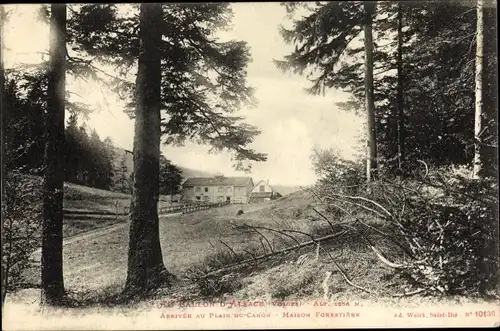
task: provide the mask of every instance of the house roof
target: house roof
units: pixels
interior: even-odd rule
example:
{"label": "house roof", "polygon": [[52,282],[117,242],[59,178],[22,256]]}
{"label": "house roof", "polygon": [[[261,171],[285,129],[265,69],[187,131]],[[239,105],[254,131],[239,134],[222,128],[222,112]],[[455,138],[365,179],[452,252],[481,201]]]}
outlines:
{"label": "house roof", "polygon": [[225,186],[223,185],[232,186],[246,186],[249,182],[253,183],[251,177],[189,177],[184,181],[183,186]]}
{"label": "house roof", "polygon": [[271,198],[273,193],[274,192],[253,192],[250,194],[250,198]]}
{"label": "house roof", "polygon": [[[263,183],[269,187],[271,188],[272,192],[277,193],[278,193],[275,189],[274,187],[273,187],[263,180],[260,180],[258,183],[253,186],[252,190],[259,186],[262,182]],[[261,193],[263,192],[258,192]]]}

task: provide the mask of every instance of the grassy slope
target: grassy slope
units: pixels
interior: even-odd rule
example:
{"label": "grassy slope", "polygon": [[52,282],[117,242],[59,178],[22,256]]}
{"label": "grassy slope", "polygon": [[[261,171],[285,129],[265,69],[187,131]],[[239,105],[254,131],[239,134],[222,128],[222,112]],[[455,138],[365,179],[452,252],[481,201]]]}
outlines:
{"label": "grassy slope", "polygon": [[[114,225],[127,223],[128,216],[120,215],[117,217],[113,215],[95,215],[96,212],[107,213],[115,213],[118,208],[118,213],[124,213],[124,208],[130,206],[131,195],[123,193],[110,191],[88,187],[72,183],[64,183],[64,196],[63,207],[66,211],[63,226],[63,236],[67,238],[94,230],[105,228]],[[42,189],[43,181],[41,177],[30,175],[25,175],[25,179],[31,182],[38,195],[38,203],[42,204]],[[159,207],[165,207],[171,205],[166,196],[160,196]],[[92,212],[93,214],[89,214],[71,215],[71,211],[86,212]]]}
{"label": "grassy slope", "polygon": [[[64,183],[64,197],[63,208],[68,211],[91,212],[115,213],[118,206],[118,213],[124,213],[124,207],[129,207],[131,198],[130,194],[115,192],[99,189],[89,187],[71,183]],[[65,237],[69,237],[89,231],[94,230],[121,223],[128,221],[126,216],[115,217],[111,216],[87,215],[81,215],[74,217],[68,215],[64,220],[63,233]],[[27,176],[33,182],[39,193],[41,202],[42,178],[37,176]],[[171,205],[166,196],[160,196],[159,208]]]}
{"label": "grassy slope", "polygon": [[[227,223],[227,219],[235,216],[241,206],[231,205],[225,207],[172,217],[161,217],[160,226],[160,237],[165,263],[172,272],[180,274],[193,265],[203,262],[206,257],[216,252],[211,243],[216,247],[220,247],[219,238],[232,245],[238,245],[245,240],[246,234],[235,233]],[[95,231],[92,236],[77,236],[69,239],[64,246],[64,262],[65,282],[68,289],[73,290],[98,290],[114,284],[122,285],[125,279],[128,242],[128,226],[117,226],[101,231]],[[246,205],[242,208],[255,209],[264,207],[256,205]],[[31,280],[35,281],[38,277],[36,271]]]}
{"label": "grassy slope", "polygon": [[[332,273],[329,282],[329,299],[343,301],[370,301],[370,305],[400,306],[416,308],[432,304],[455,304],[472,303],[478,300],[464,297],[440,299],[417,296],[406,298],[393,298],[388,294],[401,292],[390,284],[395,280],[388,277],[390,273],[369,250],[352,237],[346,236],[333,242],[322,244],[319,257],[316,261],[315,247],[280,255],[272,259],[264,260],[259,265],[241,269],[231,275],[229,286],[233,290],[221,295],[220,299],[242,299],[287,300],[298,299],[307,300],[324,298],[323,284],[327,271]],[[168,269],[182,278],[193,275],[190,269],[209,262],[216,267],[213,256],[219,256],[224,247],[219,240],[223,240],[239,254],[243,248],[255,245],[256,234],[243,233],[230,227],[228,221],[280,228],[292,228],[306,230],[319,227],[317,223],[309,220],[311,202],[303,192],[297,192],[279,200],[261,204],[235,205],[174,217],[160,217],[160,236],[164,261]],[[92,302],[99,301],[120,291],[125,281],[127,264],[128,228],[120,225],[106,230],[102,230],[71,238],[66,242],[64,250],[65,288],[83,303],[81,309],[67,308],[54,311],[55,315],[97,313],[102,314],[131,313],[150,309],[165,300],[210,299],[200,294],[199,282],[181,281],[171,289],[160,290],[155,298],[127,306],[109,307],[104,306],[96,307]],[[335,256],[341,255],[336,260],[344,269],[354,283],[381,294],[365,293],[347,284],[330,259],[328,252]],[[38,291],[28,290],[10,298],[10,303],[19,304],[38,300]],[[31,270],[33,281],[39,280],[38,270]],[[243,215],[235,216],[240,208],[244,211]],[[378,241],[379,248],[384,250],[383,242]]]}
{"label": "grassy slope", "polygon": [[[182,277],[194,275],[188,269],[209,265],[213,269],[221,268],[223,262],[231,263],[232,255],[222,242],[231,247],[236,254],[243,254],[244,249],[250,250],[262,248],[258,235],[234,229],[229,223],[254,225],[280,229],[292,229],[309,232],[314,228],[318,229],[318,221],[310,220],[311,213],[309,209],[311,202],[303,192],[297,192],[275,201],[261,204],[236,205],[172,217],[162,217],[160,224],[160,236],[165,263],[169,270]],[[341,274],[337,272],[326,252],[336,255],[340,253],[339,247],[343,244],[347,248],[338,260],[341,265],[345,266],[353,281],[368,288],[382,289],[392,281],[386,277],[388,273],[368,249],[347,236],[330,243],[322,245],[319,262],[315,260],[315,246],[264,261],[255,269],[240,271],[243,287],[231,295],[243,297],[270,297],[274,298],[303,297],[311,297],[322,295],[321,284],[327,271],[333,272],[331,292],[335,297],[361,293],[347,285]],[[125,280],[126,272],[126,255],[128,244],[128,227],[119,226],[87,236],[76,236],[65,244],[64,253],[65,282],[69,290],[97,290],[112,286],[121,286]],[[262,230],[275,249],[296,244],[291,240],[285,240]],[[298,266],[297,261],[302,254],[307,254],[304,264]],[[186,295],[198,296],[196,288],[191,288]],[[294,234],[299,241],[310,240],[307,236]],[[236,216],[238,209],[244,210],[244,215]],[[321,228],[326,229],[327,224],[323,223]],[[245,259],[251,255],[244,255]]]}
{"label": "grassy slope", "polygon": [[[328,272],[332,273],[328,293],[331,299],[344,299],[354,296],[361,299],[378,299],[371,294],[356,289],[346,283],[344,277],[337,269],[332,261],[333,256],[353,282],[372,291],[381,292],[387,298],[392,294],[400,293],[393,285],[394,281],[390,276],[390,270],[380,263],[372,251],[358,240],[348,234],[335,240],[322,242],[317,256],[315,245],[285,254],[278,255],[272,259],[264,260],[259,265],[241,269],[236,271],[238,280],[232,279],[234,291],[225,295],[242,299],[256,298],[269,299],[301,299],[322,298],[324,294],[323,282]],[[314,234],[317,238],[340,230],[333,231],[327,223],[318,219],[312,209],[313,203],[302,190],[286,196],[274,202],[271,202],[257,210],[241,215],[237,222],[277,229],[292,229]],[[291,240],[280,240],[280,236],[261,230],[269,239],[275,250],[297,244]],[[255,247],[257,236],[243,238],[239,233],[240,242],[232,248],[239,254],[245,248]],[[382,240],[378,240],[378,248],[389,256],[394,257],[390,252],[390,247]],[[186,291],[191,298],[203,299],[198,289],[192,288]],[[290,233],[301,242],[311,240],[308,236],[295,233]],[[218,264],[210,253],[205,259],[204,263]],[[238,242],[227,237],[229,244]],[[221,246],[220,250],[228,250]]]}
{"label": "grassy slope", "polygon": [[[64,183],[64,209],[72,209],[96,211],[113,212],[115,211],[115,203],[117,202],[120,211],[123,211],[123,207],[128,207],[130,203],[131,195],[129,194],[98,189],[71,183]],[[159,206],[162,207],[169,205],[168,199],[164,196],[160,196]]]}

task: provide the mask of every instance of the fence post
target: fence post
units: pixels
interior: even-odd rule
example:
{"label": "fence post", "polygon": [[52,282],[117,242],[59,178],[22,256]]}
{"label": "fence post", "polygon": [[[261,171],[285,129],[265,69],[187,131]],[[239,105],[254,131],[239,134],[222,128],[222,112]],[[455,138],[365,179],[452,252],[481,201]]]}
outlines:
{"label": "fence post", "polygon": [[118,203],[116,199],[115,201],[115,221],[119,220],[118,219]]}

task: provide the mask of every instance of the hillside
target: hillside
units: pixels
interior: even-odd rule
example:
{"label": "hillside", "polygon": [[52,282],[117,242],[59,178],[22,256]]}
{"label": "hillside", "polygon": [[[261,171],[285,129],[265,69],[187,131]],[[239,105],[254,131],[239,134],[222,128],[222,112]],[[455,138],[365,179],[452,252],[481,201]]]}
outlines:
{"label": "hillside", "polygon": [[[417,294],[409,297],[397,297],[402,291],[391,271],[380,262],[372,250],[352,235],[332,236],[339,229],[332,229],[311,213],[313,202],[305,191],[298,191],[276,200],[258,204],[232,205],[191,214],[160,218],[159,230],[163,259],[168,270],[179,278],[171,288],[159,289],[152,298],[142,302],[116,306],[115,299],[122,289],[126,279],[127,263],[128,231],[127,222],[65,239],[63,249],[65,286],[75,303],[73,308],[61,308],[60,313],[89,310],[102,315],[121,314],[128,308],[130,312],[158,306],[166,300],[175,305],[188,301],[201,302],[208,300],[236,300],[242,302],[251,299],[265,302],[323,300],[326,295],[331,302],[367,302],[393,306],[404,304],[416,308],[423,304],[440,303],[444,304],[470,302],[470,298],[458,297],[430,298]],[[10,304],[33,305],[40,297],[38,289],[26,289],[22,296],[9,297]],[[271,253],[309,241],[309,237],[300,233],[308,233],[317,238],[330,235],[333,239],[321,241],[321,245],[309,245],[277,254]],[[40,265],[37,261],[27,272],[28,282],[36,285],[40,279]],[[288,229],[295,240],[265,229]],[[70,185],[75,191],[92,196],[99,192],[80,190]],[[389,247],[385,240],[378,240],[377,245],[385,250]],[[245,224],[260,229],[258,233],[245,230]],[[258,256],[265,252],[269,257],[253,261]],[[206,271],[217,273],[205,279]],[[35,252],[34,257],[38,261],[41,253]],[[237,266],[220,270],[227,265]],[[238,210],[243,210],[243,214],[238,216]]]}
{"label": "hillside", "polygon": [[[115,148],[114,168],[117,169],[117,173],[122,168],[122,164],[124,164],[127,172],[125,176],[128,178],[132,172],[133,166],[133,156],[130,151],[120,148]],[[216,175],[216,173],[209,172],[176,165],[180,169],[182,173],[183,179],[190,177],[211,177]],[[295,192],[302,190],[300,186],[292,186],[288,185],[272,184],[276,191],[282,195],[286,195]],[[257,184],[260,180],[253,178],[254,184]]]}
{"label": "hillside", "polygon": [[277,185],[272,185],[273,188],[282,195],[287,195],[301,190],[302,188],[299,186],[291,186],[283,185],[275,184]]}
{"label": "hillside", "polygon": [[[257,235],[248,233],[231,226],[230,223],[239,224],[247,223],[253,225],[274,227],[279,226],[279,219],[286,218],[292,221],[291,227],[300,230],[307,230],[310,223],[301,218],[300,222],[292,215],[298,215],[297,210],[307,208],[310,202],[306,197],[297,192],[289,196],[270,202],[258,204],[232,205],[178,216],[160,217],[160,237],[164,258],[170,270],[183,278],[188,272],[188,268],[206,265],[215,265],[211,261],[224,250],[221,240],[234,248],[235,252],[241,253],[243,249],[254,247],[259,242]],[[128,235],[128,222],[121,222],[114,226],[103,229],[99,229],[64,239],[65,281],[69,290],[99,290],[107,286],[120,287],[126,274]],[[70,184],[69,194],[66,200],[72,203],[72,199],[78,197],[91,200],[100,196],[101,191],[87,190],[80,190],[80,187]],[[111,194],[103,198],[103,205],[107,200],[117,196]],[[244,211],[244,215],[236,216],[239,209]],[[32,274],[34,282],[39,278]]]}
{"label": "hillside", "polygon": [[[130,151],[126,151],[125,149],[115,148],[114,168],[116,169],[118,174],[121,170],[123,165],[125,165],[126,171],[125,177],[128,178],[132,172],[133,166],[133,156]],[[183,179],[190,177],[211,177],[216,175],[216,173],[193,169],[176,165],[182,172]],[[295,192],[300,191],[302,188],[299,186],[295,186],[275,184],[270,184],[273,188],[282,195],[286,195]],[[253,178],[254,184],[257,184],[260,180]]]}
{"label": "hillside", "polygon": [[[125,222],[128,220],[127,214],[131,199],[131,195],[126,193],[114,192],[85,186],[72,183],[64,183],[64,197],[63,206],[65,210],[64,225],[63,233],[65,237],[72,236],[93,230]],[[293,194],[284,196],[280,201],[279,205],[286,205],[289,211],[295,208],[303,203],[298,203],[297,197],[301,195],[296,190]],[[39,193],[40,205],[41,201],[42,178],[37,176],[26,176],[27,179],[33,182],[33,187]],[[170,199],[166,196],[160,195],[159,208],[165,207],[171,205]],[[185,168],[186,173],[193,175],[203,175],[203,172],[197,172],[191,169]],[[282,208],[278,208],[273,212],[278,212]],[[114,215],[118,212],[118,216]]]}
{"label": "hillside", "polygon": [[[64,194],[63,207],[65,211],[64,217],[63,232],[65,237],[73,236],[85,232],[105,227],[119,223],[125,223],[128,219],[127,214],[131,199],[131,194],[109,191],[66,182],[64,185]],[[42,177],[30,175],[25,175],[24,178],[32,184],[33,189],[36,193],[38,202],[41,206],[42,200],[42,185],[43,181]],[[160,195],[159,202],[159,208],[170,206],[171,203],[167,196]],[[118,216],[114,215],[118,212]]]}
{"label": "hillside", "polygon": [[211,177],[217,175],[214,173],[207,172],[205,171],[197,170],[185,167],[180,166],[176,166],[182,171],[183,177],[185,179],[189,177]]}
{"label": "hillside", "polygon": [[[317,237],[329,235],[333,232],[326,223],[312,217],[311,208],[313,202],[305,191],[298,191],[274,201],[259,204],[235,205],[183,215],[160,218],[160,235],[163,257],[168,269],[180,278],[175,289],[164,293],[172,300],[202,300],[215,297],[256,300],[269,298],[276,300],[320,299],[323,295],[325,275],[331,274],[330,300],[373,299],[371,294],[360,291],[346,282],[342,273],[338,273],[330,254],[337,255],[337,263],[344,266],[356,284],[385,293],[385,297],[376,300],[392,300],[391,295],[399,292],[399,288],[389,289],[393,281],[387,268],[383,268],[371,250],[352,236],[342,236],[330,241],[323,241],[318,252],[316,244],[266,258],[257,264],[247,264],[219,275],[213,279],[223,292],[196,280],[196,275],[220,269],[221,267],[267,253],[309,241],[309,237],[299,233],[309,233]],[[101,300],[107,295],[120,291],[125,281],[127,264],[128,229],[125,222],[109,228],[95,231],[65,240],[64,249],[65,284],[68,290],[83,296],[88,300]],[[265,229],[291,229],[293,240]],[[37,268],[30,271],[33,282],[38,281]],[[246,225],[260,229],[260,234],[245,230]],[[156,297],[161,300],[163,296],[161,289]],[[261,239],[262,234],[266,237],[267,245]],[[382,239],[377,245],[386,246]],[[240,208],[244,213],[237,217]]]}
{"label": "hillside", "polygon": [[[120,170],[122,169],[122,165],[124,164],[126,169],[126,177],[128,178],[132,172],[133,168],[133,156],[131,151],[116,147],[115,149],[114,168]],[[214,173],[193,169],[176,165],[182,172],[183,178],[192,177],[210,177],[215,175]]]}

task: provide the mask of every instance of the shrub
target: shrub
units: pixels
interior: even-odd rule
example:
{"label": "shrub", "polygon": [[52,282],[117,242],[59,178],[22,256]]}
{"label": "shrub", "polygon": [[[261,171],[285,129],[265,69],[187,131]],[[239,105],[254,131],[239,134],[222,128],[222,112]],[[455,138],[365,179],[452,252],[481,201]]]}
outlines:
{"label": "shrub", "polygon": [[40,197],[36,188],[41,183],[36,183],[36,179],[24,176],[16,172],[11,172],[6,177],[4,181],[5,195],[2,207],[2,303],[7,293],[14,291],[26,285],[23,275],[25,270],[30,266],[31,259],[31,255],[38,246],[40,242],[41,216],[41,204]]}
{"label": "shrub", "polygon": [[199,274],[191,275],[191,279],[196,286],[200,295],[205,298],[215,298],[221,296],[225,294],[230,294],[242,288],[241,279],[235,274],[230,273],[223,275],[214,275],[208,276],[201,273]]}
{"label": "shrub", "polygon": [[[429,294],[452,294],[483,295],[496,288],[498,281],[497,271],[499,266],[498,255],[497,182],[492,179],[473,180],[456,171],[441,171],[418,178],[404,179],[381,179],[370,183],[370,191],[361,186],[355,191],[339,191],[337,186],[321,184],[322,195],[324,204],[335,211],[335,216],[349,214],[359,221],[347,227],[352,231],[359,233],[366,243],[376,249],[381,261],[393,267],[395,274],[399,274],[406,282],[404,287],[408,292],[417,289]],[[392,244],[391,253],[398,249],[401,254],[392,254],[389,258],[377,250],[370,237],[383,236]],[[407,255],[411,258],[401,263],[395,260]]]}

